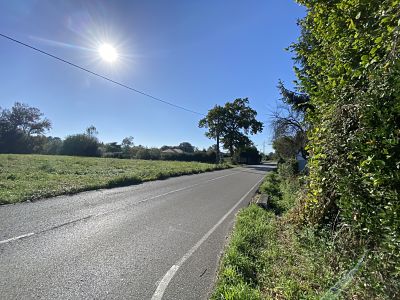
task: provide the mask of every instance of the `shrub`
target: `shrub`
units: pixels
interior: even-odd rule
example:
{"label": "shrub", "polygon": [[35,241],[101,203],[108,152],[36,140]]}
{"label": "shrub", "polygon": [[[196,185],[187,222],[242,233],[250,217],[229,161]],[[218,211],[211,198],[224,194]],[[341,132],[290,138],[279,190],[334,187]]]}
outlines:
{"label": "shrub", "polygon": [[78,156],[100,156],[99,149],[99,144],[97,138],[83,134],[77,134],[75,135],[71,135],[66,138],[63,143],[61,150],[61,154],[65,155]]}
{"label": "shrub", "polygon": [[188,153],[163,153],[162,151],[160,158],[163,160],[186,161],[194,161],[208,163],[215,163],[216,161],[216,153],[214,152],[204,152],[198,151],[200,152]]}
{"label": "shrub", "polygon": [[150,154],[149,149],[145,148],[143,148],[139,149],[136,153],[136,158],[139,159],[147,160],[151,159],[151,155]]}
{"label": "shrub", "polygon": [[60,154],[62,150],[63,142],[60,138],[56,138],[48,137],[46,142],[43,147],[42,152],[44,154],[52,155],[56,155]]}
{"label": "shrub", "polygon": [[361,236],[367,236],[372,243],[388,243],[388,247],[396,248],[400,243],[400,205],[399,201],[400,187],[400,92],[400,64],[398,52],[400,29],[398,22],[400,15],[399,1],[386,0],[374,1],[342,0],[333,2],[300,0],[307,8],[307,17],[300,22],[302,29],[302,35],[298,43],[293,45],[299,64],[297,70],[301,90],[309,94],[311,103],[316,109],[307,113],[307,118],[312,128],[308,134],[309,139],[308,150],[310,154],[309,167],[309,191],[306,204],[308,222],[315,224],[324,224],[339,221],[348,224]]}

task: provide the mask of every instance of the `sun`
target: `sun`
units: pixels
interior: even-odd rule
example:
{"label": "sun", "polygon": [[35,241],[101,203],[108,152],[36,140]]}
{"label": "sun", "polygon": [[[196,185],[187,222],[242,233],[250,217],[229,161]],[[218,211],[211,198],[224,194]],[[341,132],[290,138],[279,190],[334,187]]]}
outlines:
{"label": "sun", "polygon": [[111,63],[116,61],[118,58],[118,54],[116,50],[112,45],[105,43],[101,45],[100,46],[98,50],[99,53],[101,58],[106,61]]}

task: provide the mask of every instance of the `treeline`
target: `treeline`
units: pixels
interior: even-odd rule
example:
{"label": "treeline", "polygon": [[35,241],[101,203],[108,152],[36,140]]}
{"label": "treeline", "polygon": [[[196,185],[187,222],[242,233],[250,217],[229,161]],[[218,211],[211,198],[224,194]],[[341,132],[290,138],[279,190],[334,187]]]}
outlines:
{"label": "treeline", "polygon": [[[63,155],[132,159],[159,160],[194,161],[209,163],[215,163],[217,160],[217,145],[201,150],[187,142],[183,142],[176,146],[171,146],[165,145],[159,148],[152,147],[150,148],[140,145],[134,145],[132,136],[124,138],[120,143],[116,142],[106,143],[99,141],[97,129],[93,125],[87,128],[83,133],[74,134],[67,136],[64,140],[58,137],[46,136],[43,134],[51,128],[51,121],[45,118],[38,108],[31,107],[26,104],[16,102],[11,109],[0,108],[0,153]],[[258,164],[261,160],[261,155],[251,142],[248,142],[236,147],[230,159],[232,163]],[[221,153],[221,158],[227,156]]]}
{"label": "treeline", "polygon": [[51,128],[51,121],[45,118],[38,108],[31,107],[22,103],[16,102],[11,109],[4,109],[0,107],[0,153],[34,154],[102,157],[128,159],[163,160],[192,161],[211,163],[216,161],[216,151],[211,147],[207,150],[200,150],[187,142],[183,142],[176,146],[164,146],[160,148],[149,148],[141,145],[135,146],[133,142],[133,137],[127,137],[123,139],[121,143],[116,142],[106,143],[99,141],[97,129],[93,126],[88,127],[83,133],[74,134],[67,136],[64,140],[58,137],[46,136],[43,134]]}

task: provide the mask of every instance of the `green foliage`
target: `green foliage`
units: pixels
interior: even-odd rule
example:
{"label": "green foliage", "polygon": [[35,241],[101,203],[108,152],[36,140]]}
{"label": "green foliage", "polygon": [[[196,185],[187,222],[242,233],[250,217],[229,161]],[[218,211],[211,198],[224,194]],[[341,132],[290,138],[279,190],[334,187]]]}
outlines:
{"label": "green foliage", "polygon": [[295,137],[289,136],[278,136],[280,137],[276,137],[273,141],[273,148],[278,156],[279,157],[285,160],[286,159],[293,159],[298,152],[299,152],[302,147],[302,145],[304,146],[302,142],[299,143],[297,139]]}
{"label": "green foliage", "polygon": [[134,145],[133,140],[135,139],[131,136],[127,137],[125,137],[122,141],[121,145],[124,150],[129,149],[129,147],[133,146]]}
{"label": "green foliage", "polygon": [[32,107],[26,104],[15,102],[14,106],[11,109],[11,111],[7,110],[3,110],[1,113],[3,118],[4,118],[9,122],[12,129],[21,131],[29,136],[34,135],[40,135],[51,128],[51,123],[47,118],[42,119],[43,115],[38,108]]}
{"label": "green foliage", "polygon": [[46,138],[46,141],[43,146],[41,153],[44,154],[53,155],[57,155],[61,153],[63,142],[60,138],[56,137],[51,137],[51,136]]}
{"label": "green foliage", "polygon": [[234,153],[234,150],[244,146],[249,146],[252,144],[247,134],[254,134],[262,132],[263,128],[263,124],[256,120],[257,112],[249,106],[249,101],[247,97],[243,99],[239,98],[232,102],[228,102],[223,106],[216,106],[208,112],[207,116],[199,121],[199,127],[208,129],[206,136],[215,140],[219,136],[221,137],[221,141],[225,149],[229,150],[231,157]]}
{"label": "green foliage", "polygon": [[37,146],[40,148],[42,145],[43,139],[41,139],[43,133],[51,128],[51,123],[47,118],[42,118],[43,115],[38,108],[31,107],[23,103],[16,102],[11,109],[12,110],[0,108],[0,153],[30,153],[34,151],[38,151]]}
{"label": "green foliage", "polygon": [[268,194],[269,211],[253,205],[240,211],[233,234],[222,261],[217,283],[212,299],[380,299],[398,299],[400,295],[400,286],[394,271],[389,267],[395,259],[386,247],[368,248],[368,240],[360,238],[349,225],[343,224],[334,232],[329,228],[310,226],[299,226],[298,222],[292,222],[298,211],[299,203],[298,199],[304,185],[295,173],[291,164],[287,163],[280,166],[278,172],[272,172],[267,175],[259,190],[263,195]]}
{"label": "green foliage", "polygon": [[285,161],[278,164],[278,171],[279,175],[282,180],[287,180],[292,182],[294,181],[298,181],[299,170],[298,161],[294,159],[289,159]]}
{"label": "green foliage", "polygon": [[87,129],[86,127],[85,133],[87,136],[92,137],[96,137],[98,134],[98,132],[95,126],[94,125],[90,125]]}
{"label": "green foliage", "polygon": [[61,151],[61,154],[65,155],[78,156],[100,156],[99,148],[99,144],[98,139],[94,137],[87,134],[74,134],[76,135],[71,135],[66,138],[63,143]]}
{"label": "green foliage", "polygon": [[1,154],[0,159],[0,204],[21,202],[27,200],[31,200],[89,190],[134,184],[140,182],[187,174],[197,173],[229,167],[225,165],[218,165],[189,162],[171,162],[115,159],[63,156],[21,155]]}
{"label": "green foliage", "polygon": [[193,153],[195,149],[194,148],[189,142],[184,142],[180,143],[178,147],[176,147],[187,153]]}
{"label": "green foliage", "polygon": [[307,111],[307,119],[310,123],[308,151],[311,155],[309,166],[310,171],[306,213],[307,220],[312,224],[347,224],[361,237],[368,239],[370,247],[377,247],[387,255],[383,260],[390,258],[384,270],[400,280],[398,268],[400,241],[400,142],[400,64],[399,60],[400,12],[400,0],[346,0],[328,1],[300,0],[299,2],[307,7],[307,16],[300,23],[303,32],[298,43],[291,46],[297,56],[297,73],[299,80],[299,88],[310,96],[310,103],[316,109]]}
{"label": "green foliage", "polygon": [[268,198],[268,207],[273,210],[277,214],[282,214],[292,208],[297,202],[302,186],[300,179],[297,175],[298,174],[296,161],[290,161],[279,165],[278,172],[271,172],[267,174],[259,189],[259,192]]}
{"label": "green foliage", "polygon": [[280,197],[281,195],[279,186],[280,182],[281,182],[280,177],[276,172],[269,172],[265,177],[262,183],[259,188],[259,192],[262,194],[268,195],[270,197]]}
{"label": "green foliage", "polygon": [[268,161],[276,161],[278,160],[278,156],[276,152],[270,152],[270,153],[263,155],[263,157],[264,155],[263,160]]}
{"label": "green foliage", "polygon": [[195,161],[207,163],[215,163],[216,161],[216,153],[214,152],[209,152],[197,151],[193,153],[161,153],[161,155],[160,159],[164,160],[185,161]]}
{"label": "green foliage", "polygon": [[271,125],[273,132],[273,147],[279,157],[285,159],[293,159],[300,150],[304,157],[306,157],[305,147],[307,140],[306,134],[309,128],[309,124],[305,119],[305,114],[307,110],[315,110],[311,103],[308,95],[294,92],[285,88],[281,81],[278,86],[278,87],[282,96],[281,100],[282,104],[277,107],[276,111],[272,113]]}
{"label": "green foliage", "polygon": [[104,145],[104,152],[107,153],[111,153],[122,152],[122,146],[120,145],[116,142],[112,142]]}
{"label": "green foliage", "polygon": [[[363,269],[345,297],[365,299],[399,299],[400,261],[400,196],[400,63],[399,59],[400,15],[400,0],[337,0],[333,1],[299,0],[307,9],[307,16],[300,22],[302,33],[298,43],[291,45],[296,54],[296,72],[299,79],[297,89],[309,97],[306,102],[309,106],[304,109],[306,120],[309,124],[307,149],[310,154],[307,197],[300,197],[302,207],[297,206],[295,211],[306,223],[302,229],[318,227],[317,235],[326,234],[320,240],[322,244],[329,245],[329,240],[341,240],[328,249],[339,266],[335,266],[335,261],[325,261],[325,267],[341,269],[343,265],[351,265],[365,248],[368,252],[366,259],[367,269]],[[283,94],[295,104],[301,99],[283,89]],[[281,182],[279,193],[283,195],[285,189]],[[306,297],[301,294],[293,294],[289,297]],[[353,249],[355,253],[349,253],[344,249]],[[290,222],[295,218],[292,212]],[[281,168],[281,174],[286,172]]]}
{"label": "green foliage", "polygon": [[136,155],[137,160],[138,159],[153,160],[157,160],[161,159],[161,152],[159,149],[155,148],[150,148],[150,149],[141,147],[137,152]]}
{"label": "green foliage", "polygon": [[309,95],[302,93],[298,93],[288,90],[284,85],[282,81],[279,81],[278,88],[283,98],[281,99],[283,103],[287,104],[291,107],[296,111],[305,113],[308,109],[314,110],[315,109],[311,103],[310,104],[310,99]]}
{"label": "green foliage", "polygon": [[261,299],[258,274],[261,270],[260,258],[269,233],[268,226],[269,220],[273,214],[264,212],[261,208],[254,205],[240,212],[237,217],[236,225],[227,249],[223,258],[216,287],[211,299]]}
{"label": "green foliage", "polygon": [[261,160],[261,156],[259,152],[256,147],[240,147],[235,153],[232,158],[233,163],[253,164],[259,164]]}

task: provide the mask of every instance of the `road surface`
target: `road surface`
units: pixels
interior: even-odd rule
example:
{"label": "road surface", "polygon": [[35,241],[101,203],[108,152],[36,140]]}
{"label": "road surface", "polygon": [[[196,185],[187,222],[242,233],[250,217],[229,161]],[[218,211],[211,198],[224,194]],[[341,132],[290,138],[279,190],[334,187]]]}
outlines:
{"label": "road surface", "polygon": [[64,196],[28,203],[0,206],[0,299],[194,299],[207,299],[212,289],[220,255],[233,222],[236,211],[247,204],[265,174],[271,167],[263,165],[232,169],[155,181],[129,187],[87,192],[71,196]]}

